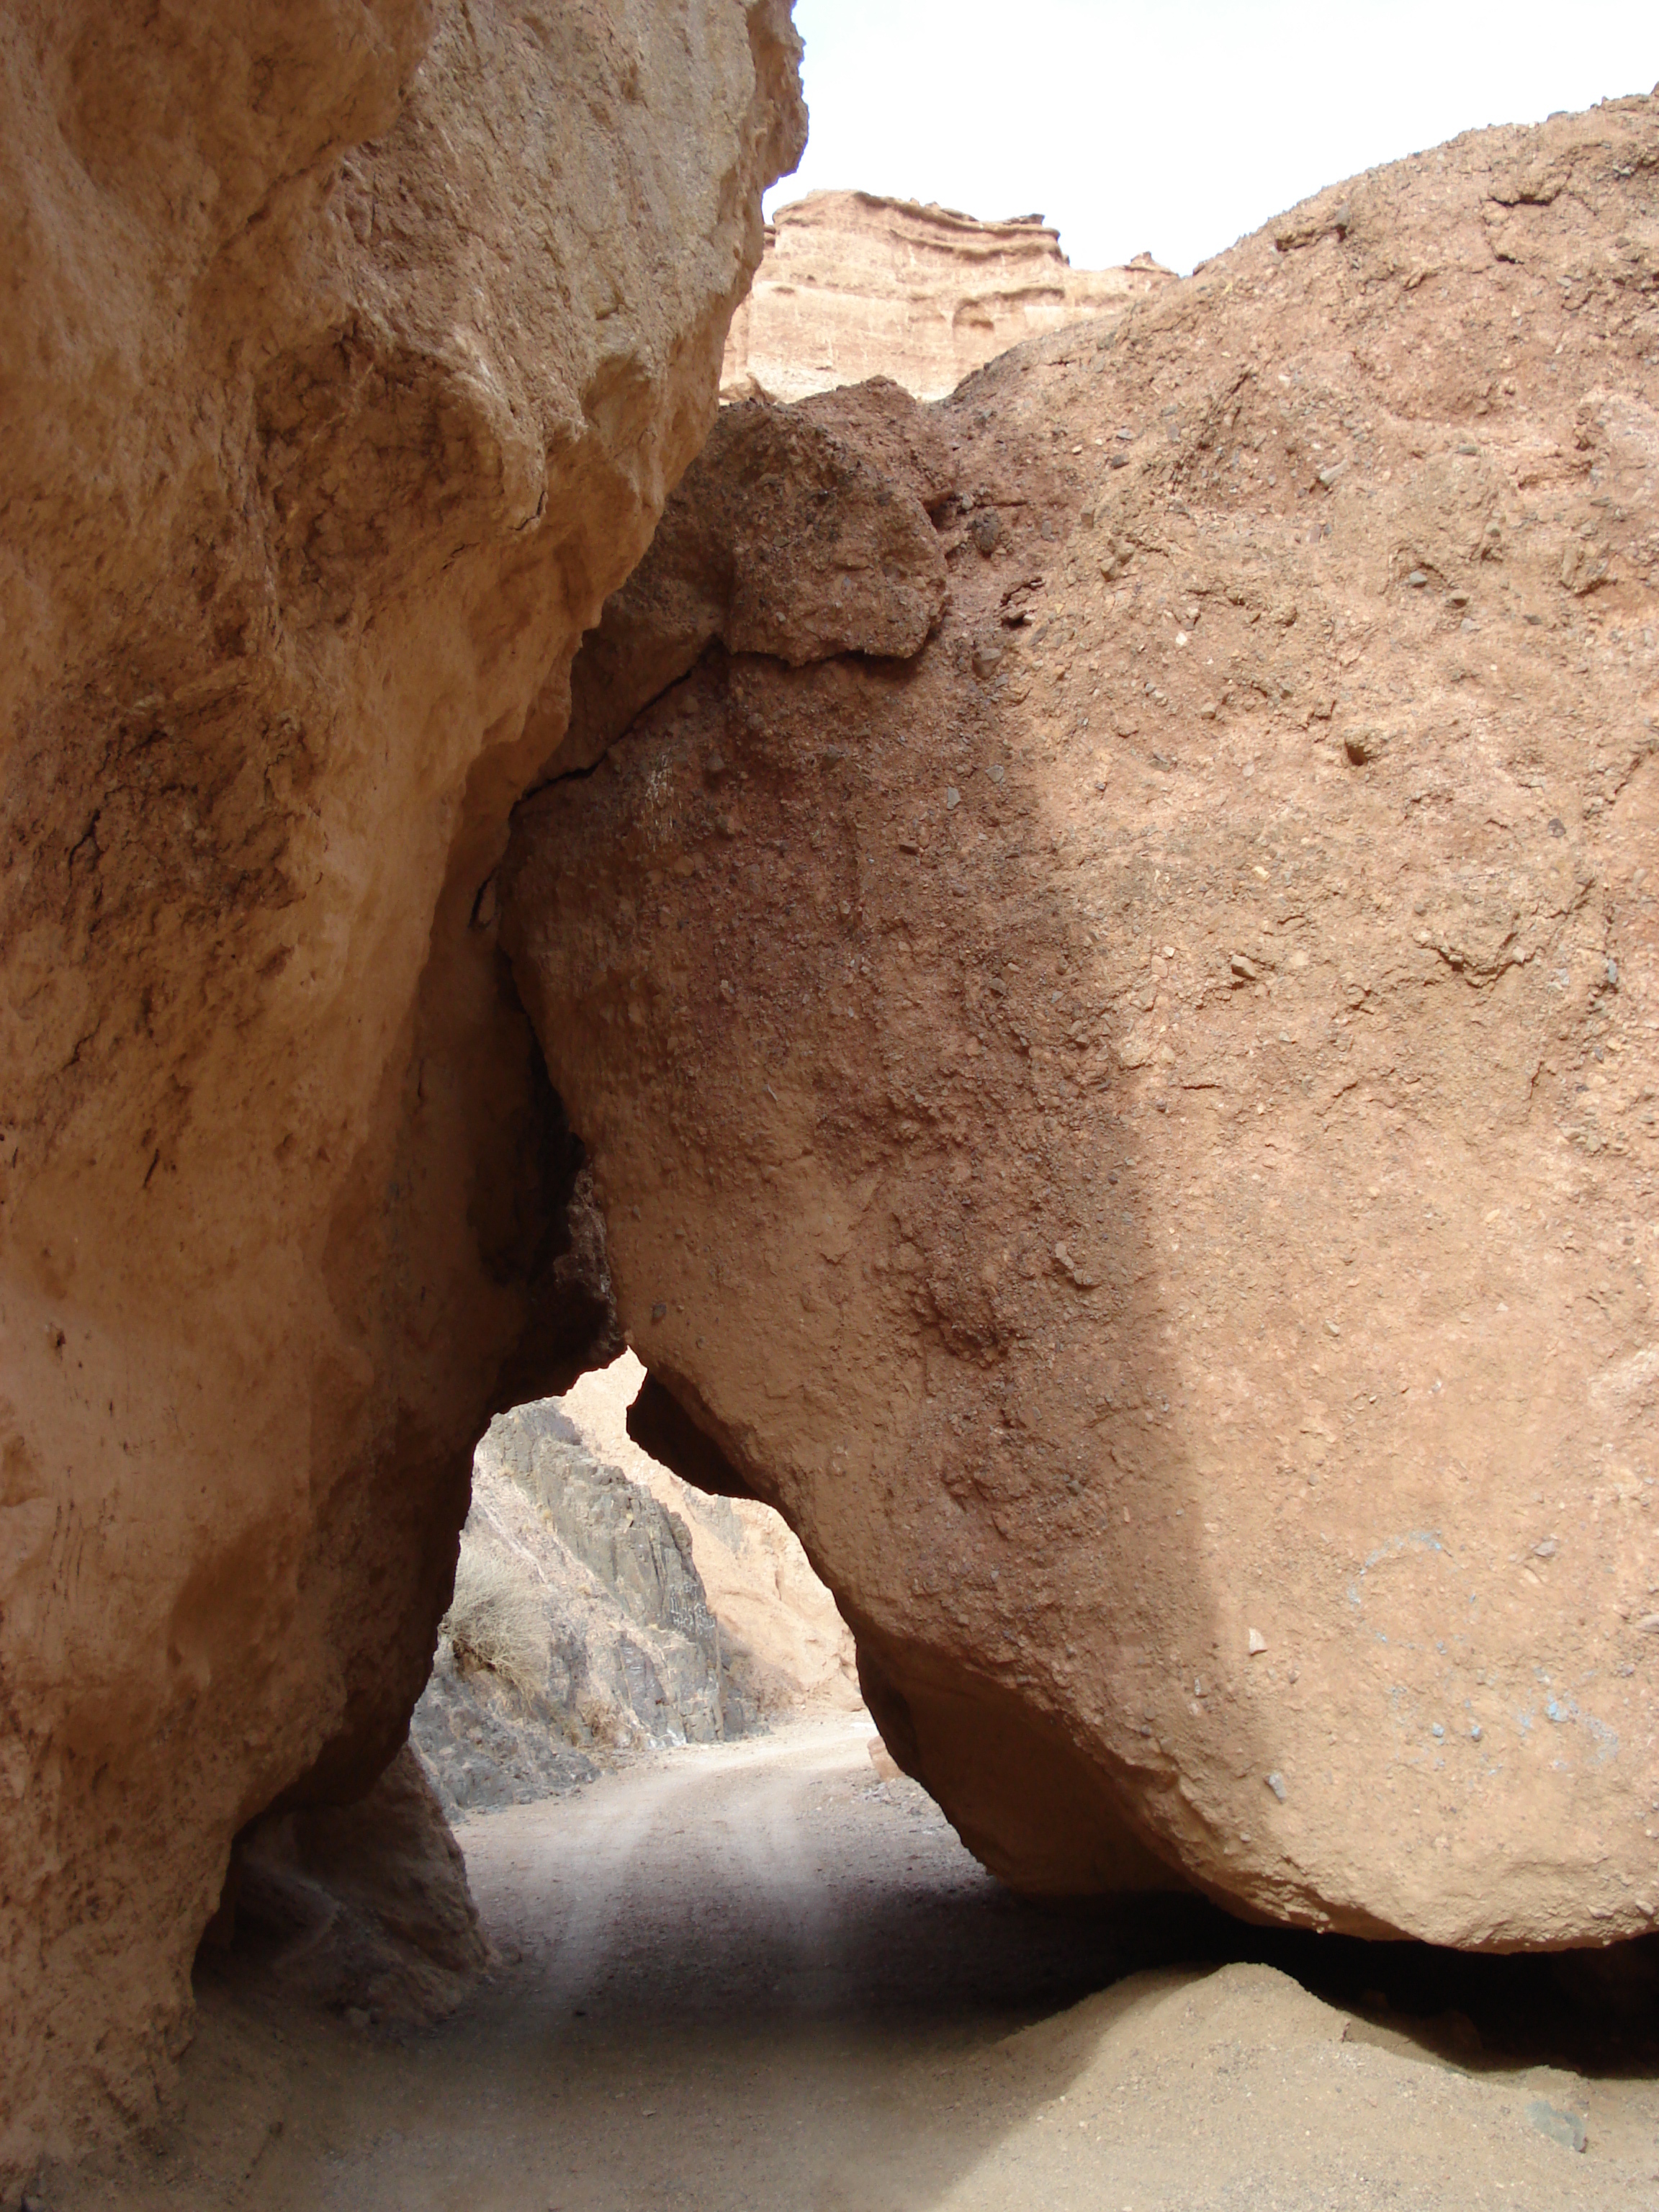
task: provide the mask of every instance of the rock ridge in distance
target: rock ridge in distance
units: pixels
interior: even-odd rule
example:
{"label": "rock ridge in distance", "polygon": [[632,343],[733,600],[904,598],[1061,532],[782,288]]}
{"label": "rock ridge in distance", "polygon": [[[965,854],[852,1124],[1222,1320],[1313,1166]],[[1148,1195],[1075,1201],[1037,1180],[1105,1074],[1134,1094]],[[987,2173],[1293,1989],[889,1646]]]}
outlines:
{"label": "rock ridge in distance", "polygon": [[721,398],[790,403],[823,391],[886,376],[923,400],[944,397],[970,373],[1010,347],[1073,323],[1110,314],[1176,281],[1145,252],[1122,268],[1074,270],[1060,249],[1058,233],[1038,215],[987,222],[951,210],[861,191],[818,191],[778,209],[767,228],[765,249],[755,283],[734,317],[721,372]]}

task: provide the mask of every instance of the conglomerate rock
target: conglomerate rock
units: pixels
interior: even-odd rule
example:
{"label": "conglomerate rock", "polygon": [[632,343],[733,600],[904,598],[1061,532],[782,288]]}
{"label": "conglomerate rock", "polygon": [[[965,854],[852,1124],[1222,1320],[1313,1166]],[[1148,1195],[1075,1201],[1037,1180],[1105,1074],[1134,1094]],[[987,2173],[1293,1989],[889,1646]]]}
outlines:
{"label": "conglomerate rock", "polygon": [[[641,1408],[708,1482],[778,1503],[850,1620],[882,1735],[994,1869],[1034,1892],[1192,1882],[1250,1915],[1469,1946],[1592,1945],[1656,1926],[1659,1330],[1651,1300],[1659,1164],[1659,102],[1636,98],[1533,130],[1487,132],[1330,191],[1106,328],[1081,327],[1001,359],[926,418],[954,457],[954,495],[929,502],[892,436],[890,392],[838,395],[844,445],[864,404],[891,502],[930,505],[951,580],[938,628],[908,659],[848,647],[803,665],[713,643],[586,775],[554,782],[520,808],[504,894],[514,969],[606,1213],[618,1311],[648,1374]],[[647,647],[691,591],[673,518],[617,605]],[[877,490],[845,466],[814,525],[819,542],[865,543]],[[783,542],[772,571],[822,592],[821,565]]]}
{"label": "conglomerate rock", "polygon": [[1073,270],[1054,229],[1039,214],[988,222],[951,210],[860,191],[819,191],[779,209],[766,230],[765,250],[753,285],[733,319],[721,373],[721,398],[786,402],[878,376],[892,379],[917,398],[942,398],[966,375],[1011,347],[1085,318],[1118,313],[1132,301],[1174,283],[1173,274],[1142,252],[1124,268]]}
{"label": "conglomerate rock", "polygon": [[562,735],[569,659],[710,426],[726,323],[761,251],[760,191],[799,155],[804,125],[787,0],[22,0],[0,27],[0,2189],[94,2114],[142,2117],[187,2014],[189,1964],[239,1828],[258,1813],[359,1796],[400,1745],[448,1595],[472,1445],[491,1403],[556,1389],[614,1347],[601,1243],[566,1131],[495,945],[492,876],[513,799]]}

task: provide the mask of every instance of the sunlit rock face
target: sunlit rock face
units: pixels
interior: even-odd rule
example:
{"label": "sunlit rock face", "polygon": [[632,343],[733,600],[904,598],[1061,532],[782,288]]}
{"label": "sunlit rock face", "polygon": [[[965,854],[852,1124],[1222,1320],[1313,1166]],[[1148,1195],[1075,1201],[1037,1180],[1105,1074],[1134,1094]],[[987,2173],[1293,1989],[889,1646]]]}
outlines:
{"label": "sunlit rock face", "polygon": [[952,210],[859,191],[814,191],[776,211],[754,285],[733,319],[721,374],[721,397],[787,402],[881,375],[924,400],[945,397],[969,373],[1016,344],[1080,320],[1113,315],[1176,280],[1146,253],[1120,269],[1075,270],[1061,250],[1058,233],[1037,215],[988,222]]}
{"label": "sunlit rock face", "polygon": [[[649,1372],[641,1417],[684,1472],[779,1504],[852,1622],[881,1734],[999,1875],[1032,1892],[1194,1884],[1250,1916],[1473,1947],[1595,1945],[1655,1927],[1653,1668],[1659,1664],[1659,1335],[1650,1296],[1659,1148],[1659,103],[1634,99],[1529,131],[1490,131],[1333,191],[1117,320],[1030,344],[908,416],[888,385],[740,418],[686,483],[708,536],[676,509],[593,641],[617,675],[659,656],[599,763],[523,805],[506,874],[507,939],[555,1084],[590,1152],[623,1326]],[[781,651],[722,626],[732,555],[772,515],[766,576]],[[743,469],[760,444],[818,457],[816,501]],[[923,643],[887,642],[942,560],[946,584]]]}
{"label": "sunlit rock face", "polygon": [[647,544],[665,495],[708,432],[727,321],[762,249],[759,194],[802,144],[796,42],[783,0],[623,0],[604,9],[421,0],[216,0],[188,8],[25,0],[0,33],[0,223],[8,309],[0,327],[0,744],[7,843],[0,884],[0,2183],[93,2120],[145,2113],[187,2015],[189,1963],[239,1827],[264,1808],[360,1794],[398,1747],[447,1597],[471,1448],[492,1401],[555,1389],[613,1349],[603,1249],[569,1139],[496,946],[492,878],[513,800],[561,738],[576,641]]}

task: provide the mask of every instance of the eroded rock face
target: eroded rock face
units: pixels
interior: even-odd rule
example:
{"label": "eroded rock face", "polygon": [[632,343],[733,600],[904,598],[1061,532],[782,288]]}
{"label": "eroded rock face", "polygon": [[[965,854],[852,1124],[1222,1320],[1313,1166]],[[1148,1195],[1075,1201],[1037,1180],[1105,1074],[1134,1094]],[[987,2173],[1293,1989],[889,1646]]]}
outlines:
{"label": "eroded rock face", "polygon": [[804,125],[786,0],[623,0],[612,8],[348,0],[155,9],[99,2],[10,10],[0,82],[1,476],[0,751],[7,837],[0,886],[0,2179],[97,2112],[142,2115],[186,2011],[188,1966],[238,1827],[263,1809],[360,1794],[400,1743],[447,1596],[471,1446],[492,1399],[555,1389],[612,1347],[602,1248],[566,1131],[495,945],[491,878],[512,800],[562,736],[574,644],[648,539],[664,496],[707,433],[727,319],[762,247],[758,193],[799,152]]}
{"label": "eroded rock face", "polygon": [[[506,896],[515,969],[606,1210],[619,1312],[658,1392],[703,1440],[714,1481],[780,1504],[852,1623],[881,1734],[996,1872],[1037,1892],[1193,1882],[1247,1914],[1469,1946],[1595,1944],[1655,1926],[1653,1672],[1659,1661],[1659,1334],[1651,1302],[1658,1081],[1659,105],[1637,99],[1528,131],[1488,132],[1326,195],[1106,330],[1078,330],[1001,360],[927,417],[954,456],[956,494],[933,507],[950,586],[938,629],[908,659],[847,650],[804,665],[716,645],[644,710],[590,775],[552,785],[520,810]],[[624,595],[636,634],[652,635],[686,592],[671,527]],[[877,401],[870,435],[895,501],[916,495]],[[828,496],[851,544],[870,493],[850,469]],[[784,543],[774,574],[816,576]]]}
{"label": "eroded rock face", "polygon": [[921,650],[944,606],[947,573],[929,513],[955,489],[954,459],[898,386],[887,380],[864,388],[849,423],[845,395],[832,392],[788,411],[745,403],[725,408],[659,532],[650,574],[639,591],[614,594],[572,670],[568,731],[548,771],[554,775],[592,766],[646,704],[686,673],[714,640],[733,653],[763,652],[795,667],[848,652],[907,659]]}
{"label": "eroded rock face", "polygon": [[351,1805],[276,1815],[254,1826],[237,1856],[224,1913],[243,1955],[257,1954],[256,1972],[332,2009],[365,2014],[375,2022],[428,2026],[455,2009],[485,1970],[489,1955],[459,1846],[449,1831],[440,1800],[411,1747],[404,1746],[362,1800]]}
{"label": "eroded rock face", "polygon": [[1060,247],[1058,233],[1038,215],[987,222],[949,210],[857,191],[814,191],[776,211],[754,285],[733,319],[721,374],[722,398],[787,402],[877,377],[892,379],[918,398],[939,398],[997,353],[1081,319],[1117,313],[1132,301],[1173,283],[1173,276],[1143,253],[1124,268],[1073,270]]}

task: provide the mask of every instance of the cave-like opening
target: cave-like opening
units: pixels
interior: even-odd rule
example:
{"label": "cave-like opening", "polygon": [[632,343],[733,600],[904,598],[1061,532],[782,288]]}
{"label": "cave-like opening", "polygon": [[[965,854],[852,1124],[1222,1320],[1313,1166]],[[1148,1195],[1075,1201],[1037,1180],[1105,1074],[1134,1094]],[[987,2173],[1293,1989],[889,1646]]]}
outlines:
{"label": "cave-like opening", "polygon": [[[453,1863],[412,1838],[405,1797],[354,1836],[349,1813],[316,1816],[302,1863],[271,1853],[244,1868],[234,1942],[204,1945],[195,1977],[201,2024],[170,2130],[99,2198],[94,2166],[64,2179],[64,2205],[418,2208],[457,2203],[595,2212],[641,2204],[861,2208],[1032,2204],[1091,2173],[1112,2201],[1231,2203],[1227,2191],[1275,2176],[1285,2205],[1317,2204],[1340,2123],[1354,2181],[1412,2177],[1421,2195],[1519,2172],[1558,2184],[1589,2140],[1622,2153],[1650,2118],[1657,1959],[1650,1942],[1590,1957],[1492,1957],[1248,1926],[1194,1895],[1033,1904],[975,1863],[925,1791],[895,1770],[857,1696],[849,1640],[790,1532],[767,1507],[695,1492],[631,1442],[625,1419],[644,1371],[627,1356],[567,1392],[498,1416],[480,1444],[456,1590],[410,1740],[459,1844]],[[464,1859],[485,1959],[462,1958],[444,1887]]]}

